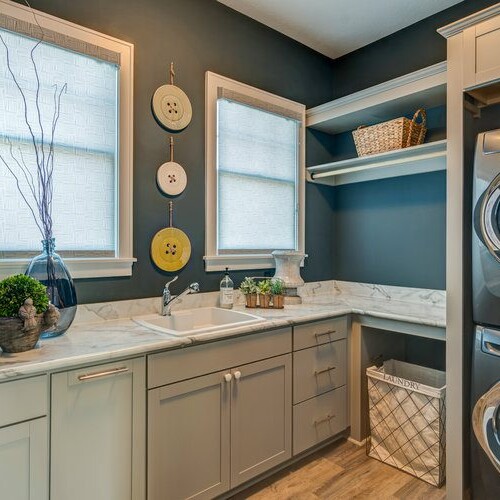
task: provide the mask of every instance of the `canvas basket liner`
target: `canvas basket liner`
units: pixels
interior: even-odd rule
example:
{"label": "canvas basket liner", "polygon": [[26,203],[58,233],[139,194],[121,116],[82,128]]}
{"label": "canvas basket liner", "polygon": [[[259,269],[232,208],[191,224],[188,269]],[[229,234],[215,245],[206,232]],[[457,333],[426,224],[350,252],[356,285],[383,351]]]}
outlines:
{"label": "canvas basket liner", "polygon": [[381,367],[372,366],[366,370],[368,383],[370,437],[367,442],[367,451],[368,455],[413,475],[435,486],[441,486],[445,478],[445,399],[446,389],[445,372],[395,360],[389,360]]}

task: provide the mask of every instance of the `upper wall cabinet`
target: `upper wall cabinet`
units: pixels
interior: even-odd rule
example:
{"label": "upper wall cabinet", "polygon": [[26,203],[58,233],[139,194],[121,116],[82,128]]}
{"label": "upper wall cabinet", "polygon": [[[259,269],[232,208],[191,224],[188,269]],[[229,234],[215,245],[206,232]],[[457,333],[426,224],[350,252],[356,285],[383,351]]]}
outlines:
{"label": "upper wall cabinet", "polygon": [[474,99],[475,109],[471,108],[470,101],[466,101],[466,106],[477,115],[478,109],[490,105],[500,103],[500,2],[487,8],[439,29],[440,34],[449,40],[448,47],[448,58],[451,63],[458,64],[457,74],[452,71],[454,79],[453,84],[459,84],[461,92],[465,92]]}
{"label": "upper wall cabinet", "polygon": [[[306,127],[331,134],[339,134],[356,128],[360,125],[371,125],[403,116],[420,108],[431,108],[446,104],[447,70],[446,62],[442,62],[355,93],[307,110],[306,117]],[[435,142],[398,150],[307,167],[308,181],[330,185],[339,185],[446,169],[446,140],[440,140]]]}
{"label": "upper wall cabinet", "polygon": [[487,20],[475,26],[472,26],[464,30],[464,85],[465,89],[470,89],[500,80],[500,17]]}

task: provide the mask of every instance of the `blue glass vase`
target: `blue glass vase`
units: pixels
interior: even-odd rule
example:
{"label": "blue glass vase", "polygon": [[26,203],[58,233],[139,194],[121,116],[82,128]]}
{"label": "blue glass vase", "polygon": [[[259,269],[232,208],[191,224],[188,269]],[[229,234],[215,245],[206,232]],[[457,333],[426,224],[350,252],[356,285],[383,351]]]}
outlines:
{"label": "blue glass vase", "polygon": [[60,318],[57,324],[53,327],[41,333],[41,338],[48,338],[60,336],[65,333],[73,321],[77,310],[77,303],[76,292],[74,284],[70,274],[63,260],[55,251],[55,238],[42,240],[43,250],[41,254],[33,258],[25,274],[26,274],[38,280],[46,286],[50,302],[58,308],[60,313]]}

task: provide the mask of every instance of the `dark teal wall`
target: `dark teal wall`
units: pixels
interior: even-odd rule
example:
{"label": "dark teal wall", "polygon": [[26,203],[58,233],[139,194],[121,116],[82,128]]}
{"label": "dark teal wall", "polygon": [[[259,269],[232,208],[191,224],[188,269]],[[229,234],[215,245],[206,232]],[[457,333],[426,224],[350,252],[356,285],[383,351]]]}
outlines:
{"label": "dark teal wall", "polygon": [[[334,189],[334,232],[333,249],[335,278],[343,280],[426,288],[445,289],[446,241],[446,177],[444,172],[434,173],[341,186]],[[497,2],[493,0],[467,0],[405,29],[334,61],[334,94],[337,98],[442,61],[446,59],[446,40],[437,33],[436,29]],[[445,110],[441,108],[430,112],[431,129],[428,140],[444,138]],[[344,135],[335,138],[337,149],[335,155],[341,157],[354,156],[352,139]]]}
{"label": "dark teal wall", "polygon": [[440,289],[445,285],[445,187],[446,177],[444,172],[431,173],[342,186],[336,189],[334,199],[335,228],[334,251],[335,277],[341,280]]}
{"label": "dark teal wall", "polygon": [[[169,63],[174,60],[176,68],[176,83],[183,88],[192,100],[194,115],[191,125],[176,137],[176,159],[186,168],[189,181],[187,189],[175,202],[175,223],[190,236],[193,247],[191,260],[180,273],[180,277],[174,288],[175,292],[194,280],[199,281],[203,291],[219,289],[220,273],[205,273],[203,260],[205,235],[204,218],[204,73],[209,70],[303,103],[309,107],[331,100],[333,93],[332,61],[296,42],[212,0],[32,0],[32,7],[135,44],[134,161],[134,254],[138,259],[131,278],[78,280],[77,289],[80,302],[112,300],[159,295],[169,275],[154,268],[149,255],[150,241],[155,232],[166,224],[167,199],[160,194],[155,183],[156,169],[167,157],[167,136],[153,120],[150,110],[150,99],[155,89],[165,82]],[[307,223],[306,246],[310,256],[303,274],[306,280],[332,279],[331,252],[333,238],[331,190],[315,185],[307,185]],[[307,153],[310,161],[324,161],[327,157],[329,138],[311,135]],[[235,273],[235,280],[238,284],[246,273]]]}
{"label": "dark teal wall", "polygon": [[497,0],[466,0],[460,3],[360,49],[335,60],[335,97],[340,97],[383,82],[442,61],[446,60],[446,40],[435,30],[494,4],[498,3]]}
{"label": "dark teal wall", "polygon": [[[159,295],[168,275],[155,269],[148,255],[151,236],[165,224],[166,200],[155,187],[155,172],[167,155],[166,135],[155,123],[150,112],[150,99],[155,89],[164,82],[169,61],[175,61],[177,74],[176,83],[185,89],[193,102],[194,117],[190,127],[176,138],[176,159],[185,166],[189,179],[188,189],[176,202],[176,224],[187,232],[193,244],[192,260],[179,274],[178,289],[197,279],[204,291],[218,289],[219,273],[205,273],[202,258],[204,251],[204,72],[210,70],[300,102],[310,107],[443,60],[447,57],[445,40],[434,32],[436,28],[496,2],[483,0],[469,0],[333,62],[327,58],[254,21],[227,8],[214,0],[32,0],[32,7],[133,43],[135,47],[134,158],[134,254],[138,259],[131,278],[78,280],[77,287],[80,302],[112,300]],[[412,286],[444,287],[444,230],[445,190],[443,173],[334,188],[306,184],[306,250],[309,256],[302,274],[307,281],[337,278]],[[335,154],[336,140],[317,132],[307,131],[307,165],[328,162]],[[246,273],[235,273],[235,279],[238,283]],[[388,206],[394,211],[388,220]]]}

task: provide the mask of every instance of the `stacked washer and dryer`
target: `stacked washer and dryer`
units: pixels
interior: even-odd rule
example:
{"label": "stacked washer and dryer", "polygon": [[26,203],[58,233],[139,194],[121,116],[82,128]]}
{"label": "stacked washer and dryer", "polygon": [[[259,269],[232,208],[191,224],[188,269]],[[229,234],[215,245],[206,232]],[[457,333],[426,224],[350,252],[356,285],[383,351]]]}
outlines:
{"label": "stacked washer and dryer", "polygon": [[471,478],[473,498],[479,500],[500,499],[500,129],[478,134],[475,155],[473,192],[473,231],[472,266],[473,288],[473,320],[475,325],[472,367],[472,435]]}

